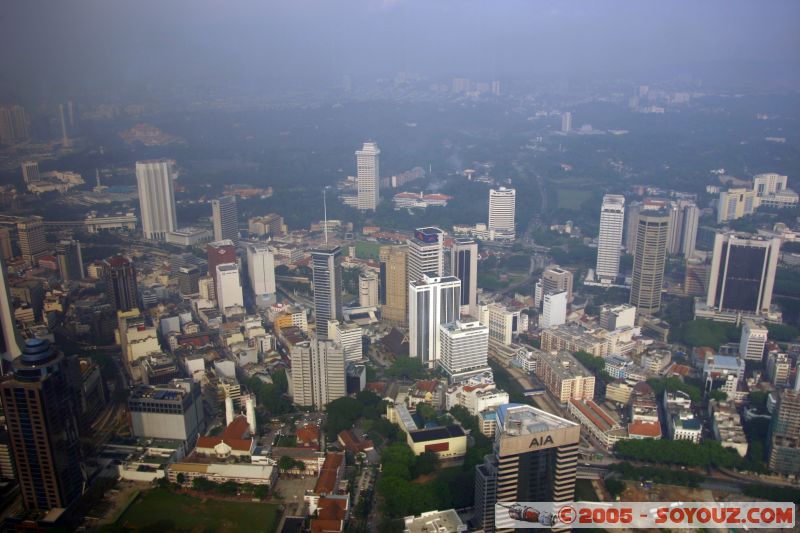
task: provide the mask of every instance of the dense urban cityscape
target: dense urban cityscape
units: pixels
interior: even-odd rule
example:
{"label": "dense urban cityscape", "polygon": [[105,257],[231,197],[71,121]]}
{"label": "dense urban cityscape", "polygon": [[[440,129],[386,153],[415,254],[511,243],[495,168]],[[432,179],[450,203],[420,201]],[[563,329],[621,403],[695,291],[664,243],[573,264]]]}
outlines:
{"label": "dense urban cityscape", "polygon": [[4,530],[156,531],[407,532],[513,531],[508,517],[556,527],[555,518],[519,506],[518,502],[800,502],[800,232],[798,92],[782,82],[768,88],[696,75],[531,81],[521,76],[396,70],[391,76],[371,77],[340,73],[328,84],[253,92],[242,85],[165,85],[123,94],[102,87],[38,97],[0,82],[0,402],[0,517]]}

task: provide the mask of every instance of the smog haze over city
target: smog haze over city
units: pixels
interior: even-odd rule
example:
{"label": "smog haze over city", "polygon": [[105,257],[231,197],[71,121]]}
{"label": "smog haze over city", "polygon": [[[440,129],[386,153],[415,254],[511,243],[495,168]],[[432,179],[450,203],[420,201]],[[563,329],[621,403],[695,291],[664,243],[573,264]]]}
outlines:
{"label": "smog haze over city", "polygon": [[0,529],[112,531],[419,532],[503,531],[532,524],[568,527],[569,512],[610,529],[645,502],[654,502],[626,528],[713,527],[691,521],[716,505],[772,526],[789,528],[800,499],[800,45],[800,3],[795,1],[297,0],[4,0],[0,13]]}

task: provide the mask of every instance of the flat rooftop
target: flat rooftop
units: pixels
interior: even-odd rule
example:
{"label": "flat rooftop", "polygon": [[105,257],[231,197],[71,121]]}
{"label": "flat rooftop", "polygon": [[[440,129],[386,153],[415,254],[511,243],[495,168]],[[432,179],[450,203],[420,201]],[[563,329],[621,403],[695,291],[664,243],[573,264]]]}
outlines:
{"label": "flat rooftop", "polygon": [[539,362],[547,364],[551,369],[561,380],[570,379],[577,377],[591,377],[594,375],[586,369],[573,355],[566,351],[562,351],[554,355],[547,352],[540,353]]}
{"label": "flat rooftop", "polygon": [[520,404],[505,404],[497,408],[498,433],[511,436],[531,435],[550,430],[572,428],[578,424],[546,412],[528,405]]}
{"label": "flat rooftop", "polygon": [[413,442],[421,442],[453,438],[465,436],[463,429],[457,425],[450,425],[448,426],[438,427],[427,429],[423,429],[410,432],[409,434]]}
{"label": "flat rooftop", "polygon": [[465,526],[454,509],[450,509],[443,511],[432,511],[423,513],[419,516],[411,516],[405,518],[405,531],[409,533],[429,533],[433,532],[444,533],[453,533],[468,530]]}

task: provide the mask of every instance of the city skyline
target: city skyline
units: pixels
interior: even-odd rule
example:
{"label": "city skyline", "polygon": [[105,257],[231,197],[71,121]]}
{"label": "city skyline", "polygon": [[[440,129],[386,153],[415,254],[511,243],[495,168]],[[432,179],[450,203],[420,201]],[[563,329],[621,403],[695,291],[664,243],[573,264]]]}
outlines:
{"label": "city skyline", "polygon": [[605,529],[626,500],[668,501],[676,513],[710,491],[723,507],[752,498],[752,507],[790,510],[800,472],[800,302],[800,104],[799,5],[794,2],[587,3],[576,0],[428,2],[420,0],[308,0],[302,3],[198,0],[57,3],[11,2],[0,21],[0,282],[0,477],[3,530],[263,530],[268,532],[511,531],[520,519],[557,530],[570,526],[560,507],[607,500],[594,525]]}

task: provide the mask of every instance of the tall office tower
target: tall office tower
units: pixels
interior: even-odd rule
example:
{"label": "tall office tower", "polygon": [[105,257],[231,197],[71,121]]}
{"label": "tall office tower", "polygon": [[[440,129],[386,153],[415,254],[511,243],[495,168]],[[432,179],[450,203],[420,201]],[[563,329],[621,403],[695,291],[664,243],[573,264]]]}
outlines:
{"label": "tall office tower", "polygon": [[668,203],[670,222],[668,245],[668,254],[673,255],[683,254],[686,258],[694,251],[696,242],[698,228],[699,214],[699,210],[693,202],[682,200]]}
{"label": "tall office tower", "polygon": [[696,244],[699,227],[699,221],[700,211],[696,204],[689,203],[684,206],[683,211],[681,246],[680,250],[684,257],[688,259],[696,251]]}
{"label": "tall office tower", "polygon": [[778,400],[776,409],[771,420],[769,434],[769,466],[770,470],[786,475],[800,475],[800,369],[793,389],[785,389],[778,393]]}
{"label": "tall office tower", "polygon": [[604,195],[601,210],[596,270],[596,277],[603,282],[613,283],[619,274],[620,249],[622,238],[625,210],[625,199],[623,195]]}
{"label": "tall office tower", "polygon": [[564,112],[561,116],[561,132],[565,133],[569,133],[572,129],[572,116],[571,112]]}
{"label": "tall office tower", "polygon": [[255,235],[272,235],[273,237],[285,235],[286,231],[286,227],[284,223],[283,217],[275,213],[271,213],[266,215],[257,217],[250,218],[248,221],[248,232]]}
{"label": "tall office tower", "polygon": [[0,142],[10,142],[28,139],[27,117],[24,110],[21,106],[15,105],[10,106],[4,106],[0,107]]}
{"label": "tall office tower", "polygon": [[513,240],[515,236],[515,189],[501,187],[498,189],[490,189],[489,194],[489,213],[488,228],[490,240]]}
{"label": "tall office tower", "polygon": [[710,267],[705,256],[700,256],[695,254],[687,258],[685,267],[684,286],[684,291],[687,296],[706,296],[710,271]]}
{"label": "tall office tower", "polygon": [[407,279],[405,283],[422,280],[424,276],[435,277],[441,277],[444,271],[443,250],[444,233],[438,227],[417,228],[413,238],[408,240]]}
{"label": "tall office tower", "polygon": [[215,294],[216,292],[216,267],[221,264],[237,263],[237,252],[235,244],[229,239],[219,240],[206,244],[208,274],[214,279]]}
{"label": "tall office tower", "polygon": [[409,282],[409,357],[418,357],[423,365],[434,368],[439,359],[440,349],[440,325],[456,321],[460,318],[461,294],[461,281],[455,277],[431,277],[425,276],[422,280]]}
{"label": "tall office tower", "polygon": [[719,232],[715,237],[706,305],[719,310],[759,314],[768,312],[772,302],[772,296],[780,248],[780,239],[776,238],[771,239],[757,236],[730,232]]}
{"label": "tall office tower", "polygon": [[551,265],[544,270],[541,277],[542,295],[551,294],[561,292],[567,292],[567,302],[572,301],[573,281],[573,274],[569,271],[560,267],[559,265]]}
{"label": "tall office tower", "polygon": [[61,240],[56,247],[56,252],[58,265],[62,281],[69,281],[80,280],[84,278],[81,245],[79,241],[71,240]]}
{"label": "tall office tower", "polygon": [[41,179],[38,162],[29,160],[30,161],[22,161],[21,167],[24,183],[28,184],[36,182]]}
{"label": "tall office tower", "polygon": [[198,290],[200,298],[208,301],[215,302],[216,300],[216,276],[208,274],[210,275],[202,276],[198,279]]}
{"label": "tall office tower", "polygon": [[375,210],[380,201],[380,194],[379,190],[380,180],[380,168],[379,159],[380,151],[376,143],[372,142],[365,142],[361,150],[355,151],[357,167],[357,206],[359,210]]}
{"label": "tall office tower", "polygon": [[138,308],[138,291],[135,268],[133,262],[129,259],[121,255],[117,255],[107,260],[105,266],[105,277],[107,296],[116,311],[128,311]]}
{"label": "tall office tower", "polygon": [[321,409],[330,402],[342,397],[346,396],[345,354],[343,348],[330,340],[313,339],[300,342],[291,347],[290,354],[291,361],[293,401],[297,405]]}
{"label": "tall office tower", "polygon": [[372,272],[361,272],[359,275],[359,306],[364,307],[377,307],[379,299],[378,280],[378,276]]}
{"label": "tall office tower", "polygon": [[766,327],[753,321],[754,320],[744,320],[740,341],[739,350],[739,355],[746,360],[762,362],[768,337],[768,331]]}
{"label": "tall office tower", "polygon": [[23,258],[30,263],[34,263],[36,259],[47,252],[48,247],[45,234],[44,221],[42,217],[34,216],[22,221],[17,222],[17,227],[20,251]]}
{"label": "tall office tower", "polygon": [[0,375],[4,373],[3,370],[4,363],[9,363],[21,355],[23,343],[22,338],[16,326],[14,315],[13,300],[8,282],[6,266],[4,261],[0,259],[0,357],[3,359],[0,362]]}
{"label": "tall office tower", "polygon": [[667,212],[660,210],[649,210],[640,212],[638,219],[636,252],[634,256],[633,274],[630,295],[630,304],[636,306],[638,313],[648,315],[657,312],[660,308],[669,229],[669,216]]}
{"label": "tall office tower", "polygon": [[251,244],[247,246],[247,264],[250,287],[255,298],[256,304],[259,308],[263,308],[267,307],[275,302],[276,289],[275,274],[274,256],[266,244]]}
{"label": "tall office tower", "polygon": [[496,80],[491,82],[491,93],[496,96],[500,96],[501,94],[501,82]]}
{"label": "tall office tower", "polygon": [[717,223],[719,224],[731,220],[735,220],[751,214],[757,209],[759,200],[757,196],[756,191],[744,188],[738,188],[720,192],[717,207]]}
{"label": "tall office tower", "polygon": [[337,345],[342,347],[346,362],[355,361],[360,361],[363,357],[362,329],[359,325],[351,321],[339,322],[330,320],[328,330],[331,335],[331,340]]}
{"label": "tall office tower", "polygon": [[567,296],[567,292],[558,292],[543,295],[543,311],[540,318],[540,327],[545,329],[565,324],[566,320]]}
{"label": "tall office tower", "polygon": [[625,211],[624,247],[627,253],[632,255],[635,254],[636,238],[636,229],[638,225],[638,215],[643,206],[641,202],[632,202],[626,206]]}
{"label": "tall office tower", "polygon": [[601,306],[599,323],[602,328],[608,331],[612,331],[623,328],[632,328],[635,326],[636,312],[636,307],[628,304],[606,305]]}
{"label": "tall office tower", "polygon": [[315,314],[316,334],[319,339],[324,340],[329,339],[328,324],[330,320],[342,321],[342,287],[341,250],[339,246],[325,248],[311,251],[313,276],[313,295]]}
{"label": "tall office tower", "polygon": [[136,161],[136,172],[143,233],[146,239],[164,241],[167,233],[176,230],[176,213],[174,196],[173,169],[174,161],[163,159],[159,160]]}
{"label": "tall office tower", "polygon": [[220,198],[212,200],[212,216],[214,236],[215,241],[219,241],[225,239],[229,239],[236,245],[239,240],[238,215],[236,196],[224,196]]}
{"label": "tall office tower", "polygon": [[502,516],[498,516],[495,524],[495,504],[502,503],[510,505],[517,502],[568,502],[573,500],[577,471],[578,450],[580,439],[580,425],[528,405],[506,404],[497,408],[497,425],[493,455],[487,457],[485,463],[476,467],[475,498],[475,522],[478,529],[491,533],[505,529]]}
{"label": "tall office tower", "polygon": [[68,380],[67,362],[64,356],[45,339],[29,339],[26,343],[21,356],[13,362],[13,375],[6,376],[0,384],[0,389],[17,476],[24,505],[29,510],[46,511],[56,508],[68,508],[81,494],[84,481],[81,466],[80,443],[74,405]]}
{"label": "tall office tower", "polygon": [[182,266],[178,268],[177,277],[180,295],[183,297],[191,297],[199,294],[199,286],[200,272],[197,266]]}
{"label": "tall office tower", "polygon": [[188,445],[195,442],[196,437],[203,434],[206,425],[204,405],[200,385],[190,379],[174,379],[166,383],[155,385],[140,385],[133,389],[128,397],[127,407],[132,435],[139,438],[158,439],[166,439],[176,441],[182,441]]}
{"label": "tall office tower", "polygon": [[64,106],[63,104],[59,104],[59,111],[60,123],[62,135],[62,147],[70,147],[70,141],[67,130],[67,125]]}
{"label": "tall office tower", "polygon": [[477,275],[478,243],[471,239],[456,239],[453,244],[450,257],[451,261],[451,275],[461,279],[461,312],[474,318],[478,318],[479,312],[477,302]]}
{"label": "tall office tower", "polygon": [[488,367],[488,349],[489,329],[476,320],[466,322],[456,321],[440,325],[441,350],[439,365],[448,376],[450,383],[461,381],[473,375],[486,371]]}
{"label": "tall office tower", "polygon": [[244,302],[239,269],[237,263],[229,263],[216,266],[216,292],[218,307],[224,314],[225,310],[237,306],[244,307]]}
{"label": "tall office tower", "polygon": [[396,324],[403,325],[407,324],[408,314],[408,277],[407,272],[408,246],[382,246],[379,253],[381,264],[380,291],[383,297],[381,301],[381,315],[383,319]]}
{"label": "tall office tower", "polygon": [[68,101],[67,106],[68,124],[71,129],[75,126],[75,119],[74,106],[72,101]]}
{"label": "tall office tower", "polygon": [[0,227],[0,259],[7,260],[13,258],[13,251],[11,239],[11,233],[9,229],[4,227]]}
{"label": "tall office tower", "polygon": [[784,190],[787,188],[788,177],[784,175],[780,175],[776,173],[765,173],[754,176],[753,181],[753,189],[759,198],[775,194]]}

